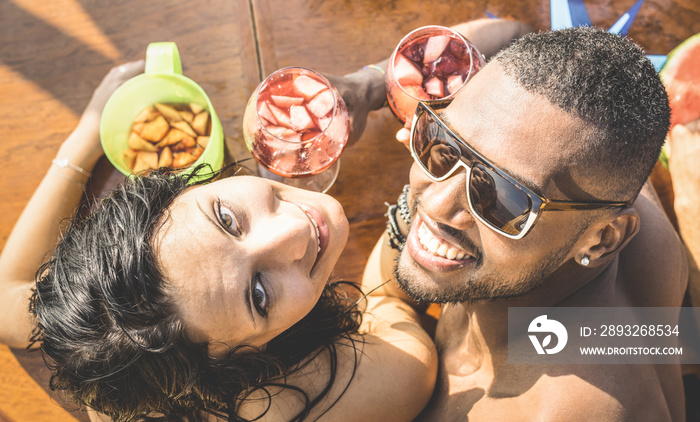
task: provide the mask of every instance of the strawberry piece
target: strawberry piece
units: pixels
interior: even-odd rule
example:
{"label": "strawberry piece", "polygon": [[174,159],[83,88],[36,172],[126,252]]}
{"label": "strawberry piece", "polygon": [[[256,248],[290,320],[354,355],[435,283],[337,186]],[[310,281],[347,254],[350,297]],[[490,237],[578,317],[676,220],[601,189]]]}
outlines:
{"label": "strawberry piece", "polygon": [[449,51],[455,58],[460,59],[464,59],[467,55],[467,47],[464,43],[459,41],[455,39],[452,39],[449,44]]}
{"label": "strawberry piece", "polygon": [[321,91],[328,88],[325,84],[315,80],[310,77],[305,75],[302,75],[295,78],[293,83],[294,91],[297,95],[300,95],[307,100],[309,100],[315,96]]}
{"label": "strawberry piece", "polygon": [[300,97],[293,97],[277,95],[271,95],[271,99],[278,107],[285,108],[289,108],[293,105],[300,105],[304,102],[304,98]]}
{"label": "strawberry piece", "polygon": [[315,123],[311,118],[305,106],[292,105],[290,109],[290,115],[292,128],[298,131],[302,131],[308,129],[315,128]]}
{"label": "strawberry piece", "polygon": [[401,86],[416,85],[420,85],[423,80],[423,76],[421,72],[414,64],[401,54],[400,54],[395,57],[394,64],[393,73],[396,80]]}
{"label": "strawberry piece", "polygon": [[424,89],[419,85],[411,85],[409,86],[405,86],[403,87],[404,91],[413,97],[419,100],[430,100],[430,98],[426,93]]}
{"label": "strawberry piece", "polygon": [[313,98],[306,106],[311,113],[318,118],[320,118],[326,115],[333,109],[334,105],[334,97],[332,92],[328,88]]}
{"label": "strawberry piece", "polygon": [[408,95],[404,94],[398,87],[396,92],[388,98],[393,102],[392,107],[400,119],[404,121],[409,120],[413,115],[417,106],[418,100],[429,100],[430,98],[420,85],[412,85],[403,87]]}
{"label": "strawberry piece", "polygon": [[321,132],[318,130],[311,130],[303,133],[301,137],[301,141],[304,142],[308,141],[314,138],[320,134]]}
{"label": "strawberry piece", "polygon": [[292,128],[291,120],[289,116],[286,112],[279,108],[271,104],[268,104],[269,109],[273,115],[278,124],[288,128]]}
{"label": "strawberry piece", "polygon": [[416,63],[420,63],[423,61],[424,51],[424,47],[425,43],[413,43],[406,46],[401,52],[405,57],[412,61]]}
{"label": "strawberry piece", "polygon": [[258,115],[264,119],[269,123],[273,124],[274,125],[278,125],[278,123],[274,116],[269,109],[267,101],[262,101],[264,102],[261,102],[258,108]]}
{"label": "strawberry piece", "polygon": [[324,131],[329,125],[332,119],[331,117],[324,117],[318,119],[318,126],[319,130]]}
{"label": "strawberry piece", "polygon": [[461,75],[457,74],[458,75],[452,75],[447,78],[447,88],[450,95],[455,93],[456,92],[460,89],[464,82],[464,81]]}
{"label": "strawberry piece", "polygon": [[[268,132],[276,137],[289,142],[299,142],[301,139],[301,135],[294,130],[285,127],[277,126],[269,126],[266,128]],[[277,142],[276,144],[273,140],[267,140],[268,144],[273,148],[279,150],[290,149],[294,149],[295,147],[286,143]]]}
{"label": "strawberry piece", "polygon": [[444,35],[438,36],[433,36],[429,38],[425,46],[425,53],[423,59],[423,63],[428,63],[437,60],[442,54],[449,43],[451,39],[451,37]]}
{"label": "strawberry piece", "polygon": [[432,77],[424,83],[425,91],[428,94],[438,98],[441,98],[445,96],[444,88],[444,84],[440,79],[436,77]]}
{"label": "strawberry piece", "polygon": [[451,54],[445,54],[433,63],[434,67],[433,74],[439,77],[445,77],[459,70],[460,70],[460,65],[454,58]]}

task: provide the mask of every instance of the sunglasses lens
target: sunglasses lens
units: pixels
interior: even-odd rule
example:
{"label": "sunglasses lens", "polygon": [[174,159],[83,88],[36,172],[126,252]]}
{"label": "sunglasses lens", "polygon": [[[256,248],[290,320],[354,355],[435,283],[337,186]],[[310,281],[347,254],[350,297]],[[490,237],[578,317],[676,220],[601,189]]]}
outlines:
{"label": "sunglasses lens", "polygon": [[488,223],[510,235],[517,235],[523,230],[526,223],[532,206],[529,196],[524,192],[489,168],[477,163],[473,166],[468,186],[471,203],[474,211]]}
{"label": "sunglasses lens", "polygon": [[413,140],[413,152],[416,159],[426,172],[436,178],[441,178],[448,174],[455,166],[459,160],[461,155],[460,149],[456,141],[447,133],[438,124],[427,112],[423,112],[416,123]]}
{"label": "sunglasses lens", "polygon": [[452,137],[428,111],[419,109],[418,116],[413,132],[412,145],[414,158],[422,166],[423,170],[436,179],[440,179],[450,174],[464,156],[466,163],[472,162],[470,179],[467,183],[472,211],[482,220],[495,229],[510,235],[517,236],[523,231],[528,220],[532,204],[530,197],[515,185],[494,171],[482,164],[480,158]]}

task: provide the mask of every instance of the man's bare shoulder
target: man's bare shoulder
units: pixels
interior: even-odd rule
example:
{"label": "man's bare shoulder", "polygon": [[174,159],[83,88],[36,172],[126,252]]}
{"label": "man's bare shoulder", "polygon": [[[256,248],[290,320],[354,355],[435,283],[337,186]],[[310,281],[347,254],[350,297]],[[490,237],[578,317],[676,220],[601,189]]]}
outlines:
{"label": "man's bare shoulder", "polygon": [[449,387],[443,384],[438,389],[434,398],[418,420],[425,421],[461,421],[468,417],[470,422],[526,420],[549,421],[581,421],[602,420],[615,422],[638,421],[670,421],[669,411],[659,384],[653,380],[653,367],[647,367],[642,371],[632,370],[627,366],[600,365],[554,366],[536,365],[529,366],[520,365],[509,368],[515,372],[507,374],[497,371],[491,383],[481,383],[478,379],[484,380],[483,376],[477,375],[470,381],[452,379]]}
{"label": "man's bare shoulder", "polygon": [[617,421],[671,421],[671,417],[661,385],[652,366],[608,365],[577,365],[572,367],[556,368],[540,377],[536,386],[537,392],[541,399],[539,410],[533,413],[533,420],[552,421],[587,421],[594,420]]}
{"label": "man's bare shoulder", "polygon": [[634,204],[640,216],[640,231],[620,254],[620,275],[621,287],[633,306],[680,306],[687,286],[688,269],[686,257],[679,236],[666,216],[652,187],[647,183]]}

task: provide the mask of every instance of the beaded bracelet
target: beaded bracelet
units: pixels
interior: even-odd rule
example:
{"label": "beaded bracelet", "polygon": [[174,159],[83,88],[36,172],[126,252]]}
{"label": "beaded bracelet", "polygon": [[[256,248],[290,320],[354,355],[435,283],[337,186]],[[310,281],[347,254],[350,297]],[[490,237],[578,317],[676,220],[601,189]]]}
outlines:
{"label": "beaded bracelet", "polygon": [[[371,69],[377,71],[381,73],[383,77],[386,75],[386,71],[379,66],[378,66],[374,64],[370,64],[364,66],[359,70],[362,71],[366,69]],[[388,106],[389,105],[388,100],[385,95],[384,101],[380,108],[383,108]]]}
{"label": "beaded bracelet", "polygon": [[408,204],[407,197],[410,190],[410,185],[406,184],[403,188],[402,192],[398,199],[397,203],[399,212],[402,218],[407,225],[410,225],[411,221],[411,215],[410,210]]}
{"label": "beaded bracelet", "polygon": [[62,159],[53,159],[52,162],[54,164],[60,168],[69,168],[89,178],[91,174],[83,169],[69,162],[68,159],[64,158]]}
{"label": "beaded bracelet", "polygon": [[407,200],[407,194],[410,189],[410,185],[405,185],[402,192],[397,201],[398,205],[391,205],[387,204],[388,208],[386,215],[388,219],[387,222],[387,231],[389,238],[389,246],[393,249],[400,251],[405,244],[406,238],[400,231],[396,214],[398,210],[401,217],[407,225],[410,225],[411,220],[410,211]]}
{"label": "beaded bracelet", "polygon": [[397,205],[389,205],[387,213],[385,214],[388,218],[387,223],[387,233],[389,237],[389,246],[393,249],[400,251],[403,247],[406,241],[406,237],[401,233],[398,226],[398,222],[396,217]]}
{"label": "beaded bracelet", "polygon": [[386,73],[386,71],[380,67],[376,65],[373,64],[369,64],[362,67],[361,70],[370,69],[372,69],[378,71],[383,75],[387,74]]}

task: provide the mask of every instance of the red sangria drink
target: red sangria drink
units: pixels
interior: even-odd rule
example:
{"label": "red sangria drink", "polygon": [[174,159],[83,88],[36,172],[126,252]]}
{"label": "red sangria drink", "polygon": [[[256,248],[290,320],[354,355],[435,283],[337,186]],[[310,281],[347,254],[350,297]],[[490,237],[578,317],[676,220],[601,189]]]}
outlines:
{"label": "red sangria drink", "polygon": [[262,167],[262,175],[291,185],[317,191],[324,192],[334,183],[338,168],[337,162],[347,142],[349,133],[349,117],[346,105],[335,88],[320,74],[309,69],[298,67],[290,67],[276,71],[260,84],[248,102],[243,119],[243,131],[247,146]]}
{"label": "red sangria drink", "polygon": [[419,101],[453,97],[460,88],[484,66],[485,62],[483,55],[467,40],[457,32],[443,26],[425,26],[412,31],[401,40],[390,59],[386,75],[387,99],[393,112],[402,123],[411,120]]}

